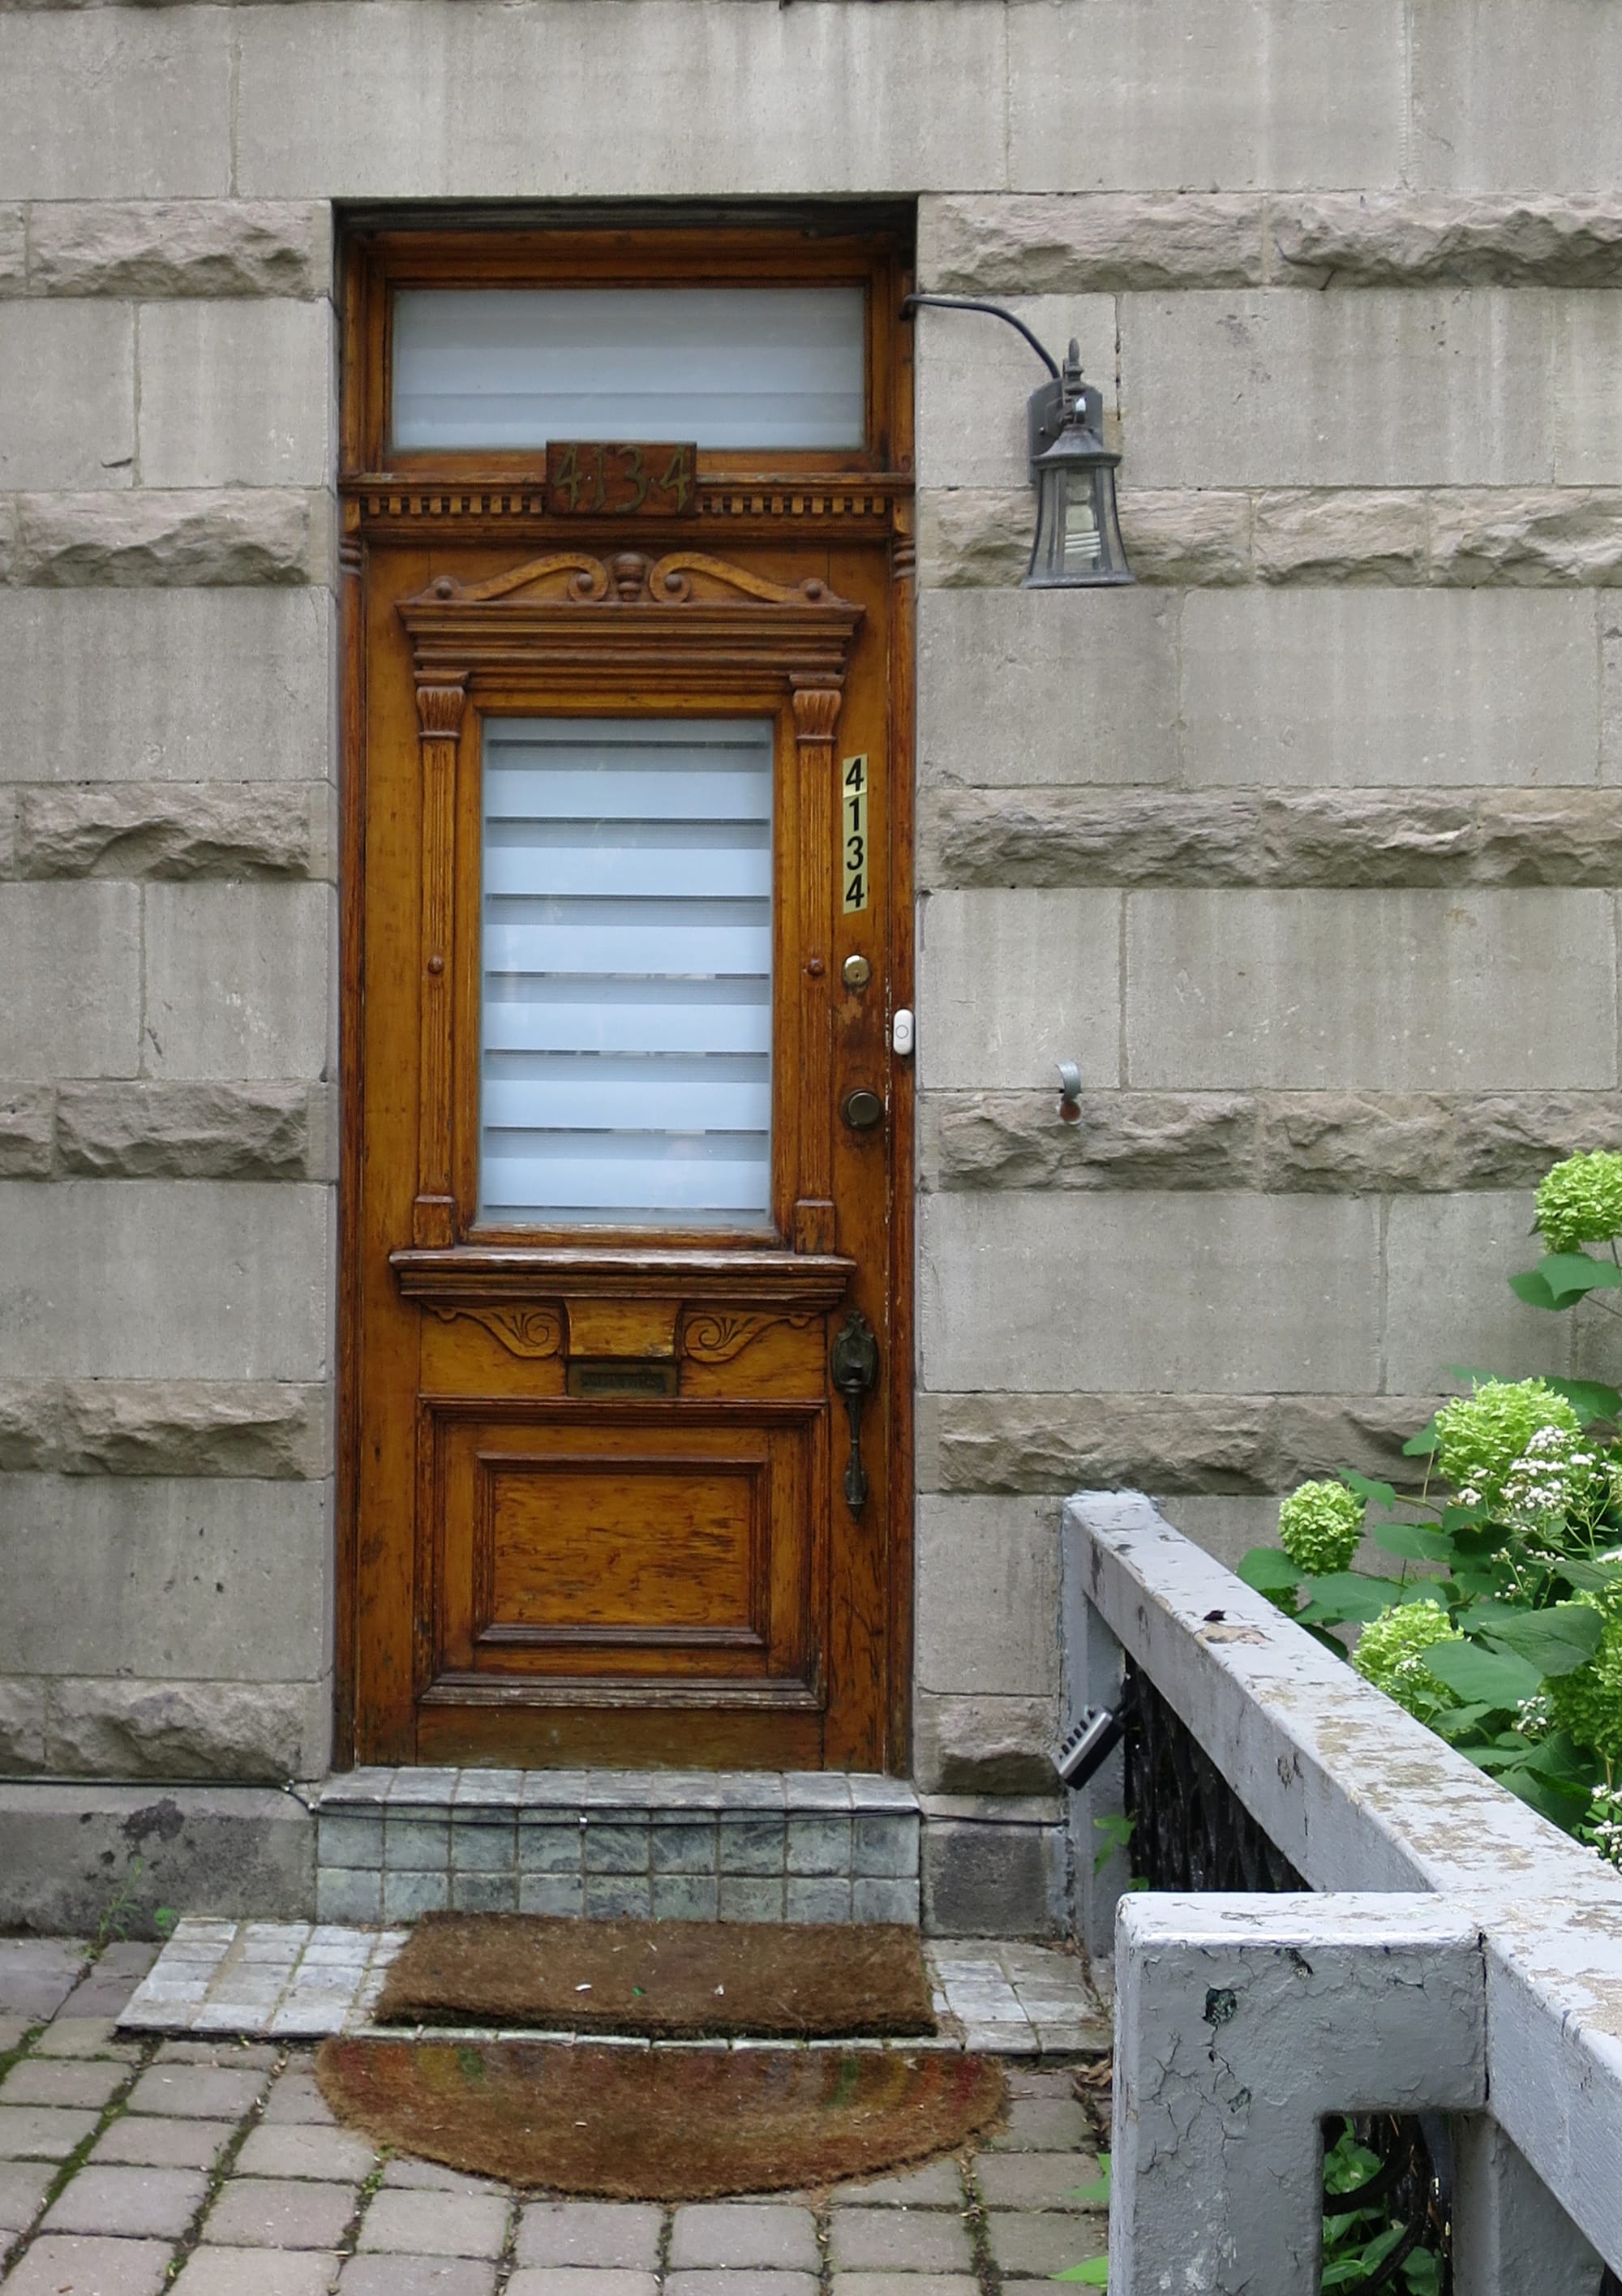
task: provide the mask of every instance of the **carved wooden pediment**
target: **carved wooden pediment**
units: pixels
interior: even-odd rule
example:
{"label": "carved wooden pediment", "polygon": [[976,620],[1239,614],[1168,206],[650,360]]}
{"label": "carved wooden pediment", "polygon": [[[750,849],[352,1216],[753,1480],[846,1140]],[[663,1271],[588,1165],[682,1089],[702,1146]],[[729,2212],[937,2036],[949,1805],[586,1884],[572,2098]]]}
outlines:
{"label": "carved wooden pediment", "polygon": [[413,640],[418,679],[462,678],[545,660],[552,667],[699,672],[712,678],[732,671],[775,671],[798,682],[839,684],[864,607],[840,597],[818,578],[787,586],[705,552],[682,548],[656,558],[628,550],[605,560],[578,551],[552,553],[475,585],[443,574],[397,608]]}

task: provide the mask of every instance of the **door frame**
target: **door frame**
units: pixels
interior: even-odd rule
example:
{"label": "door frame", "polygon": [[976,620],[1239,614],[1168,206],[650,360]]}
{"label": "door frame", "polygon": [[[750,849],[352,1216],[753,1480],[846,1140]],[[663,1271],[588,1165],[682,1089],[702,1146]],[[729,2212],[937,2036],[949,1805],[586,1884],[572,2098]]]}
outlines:
{"label": "door frame", "polygon": [[[583,550],[606,559],[639,541],[629,523],[549,517],[541,481],[545,454],[387,454],[388,299],[394,284],[785,283],[861,278],[868,291],[867,447],[856,452],[700,455],[697,488],[707,517],[692,531],[697,548],[782,538],[884,545],[890,578],[889,694],[892,746],[888,968],[891,1009],[913,1004],[914,649],[912,340],[899,305],[912,285],[913,213],[891,209],[775,212],[758,220],[616,215],[471,226],[465,210],[444,228],[357,216],[340,237],[340,1126],[332,1769],[355,1763],[360,1420],[360,1176],[362,1168],[366,711],[365,585],[372,535],[512,544],[515,564],[553,550]],[[915,1125],[912,1063],[896,1061],[888,1266],[894,1374],[887,1456],[889,1506],[885,1768],[904,1775],[910,1766],[913,1669]]]}

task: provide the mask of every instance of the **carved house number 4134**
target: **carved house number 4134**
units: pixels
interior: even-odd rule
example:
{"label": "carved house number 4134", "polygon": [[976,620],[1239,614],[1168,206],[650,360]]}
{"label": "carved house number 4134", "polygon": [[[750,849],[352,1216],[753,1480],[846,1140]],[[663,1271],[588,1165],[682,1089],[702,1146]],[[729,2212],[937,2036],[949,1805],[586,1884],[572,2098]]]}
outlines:
{"label": "carved house number 4134", "polygon": [[546,452],[547,508],[551,515],[672,516],[687,514],[696,510],[696,447],[692,444],[550,441]]}

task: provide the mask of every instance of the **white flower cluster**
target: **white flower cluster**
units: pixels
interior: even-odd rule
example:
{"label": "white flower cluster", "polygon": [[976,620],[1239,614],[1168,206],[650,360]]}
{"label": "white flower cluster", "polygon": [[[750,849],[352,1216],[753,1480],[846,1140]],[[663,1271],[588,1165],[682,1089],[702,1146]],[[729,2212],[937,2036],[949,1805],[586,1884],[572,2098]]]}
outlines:
{"label": "white flower cluster", "polygon": [[1515,1727],[1520,1734],[1533,1742],[1546,1736],[1554,1725],[1551,1702],[1546,1694],[1540,1692],[1520,1702],[1517,1709]]}
{"label": "white flower cluster", "polygon": [[1582,1837],[1607,1861],[1622,1869],[1622,1787],[1602,1784],[1592,1789],[1590,1816],[1579,1830]]}
{"label": "white flower cluster", "polygon": [[[1539,1525],[1567,1517],[1584,1497],[1599,1460],[1597,1452],[1582,1447],[1579,1439],[1564,1428],[1552,1425],[1537,1428],[1531,1435],[1520,1457],[1504,1473],[1497,1510],[1510,1521]],[[1480,1492],[1467,1488],[1459,1492],[1464,1505],[1480,1505]]]}

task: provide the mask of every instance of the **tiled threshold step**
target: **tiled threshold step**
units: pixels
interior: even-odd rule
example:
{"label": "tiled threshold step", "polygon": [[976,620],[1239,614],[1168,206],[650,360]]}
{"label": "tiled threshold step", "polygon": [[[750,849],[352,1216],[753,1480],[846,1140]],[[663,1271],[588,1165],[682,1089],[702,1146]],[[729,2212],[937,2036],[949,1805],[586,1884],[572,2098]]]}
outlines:
{"label": "tiled threshold step", "polygon": [[514,1912],[569,1916],[764,1921],[918,1923],[921,1814],[916,1792],[906,1782],[872,1774],[365,1768],[335,1776],[303,1792],[317,1822],[317,1919],[324,1923],[401,1923],[430,1911]]}
{"label": "tiled threshold step", "polygon": [[[409,1931],[334,1924],[185,1919],[178,1926],[119,2019],[120,2030],[308,2040],[335,2033],[387,2031],[389,2038],[490,2038],[491,2029],[375,2029],[371,2020],[388,1968]],[[1085,1964],[1075,1955],[1018,1941],[928,1940],[924,1948],[940,2034],[930,2040],[807,2042],[717,2041],[698,2045],[711,2047],[968,2048],[1019,2057],[1095,2054],[1109,2047],[1109,2018],[1088,1987]],[[640,2048],[696,2046],[592,2035],[593,2043]],[[569,2041],[572,2036],[524,2031],[509,2038]]]}

